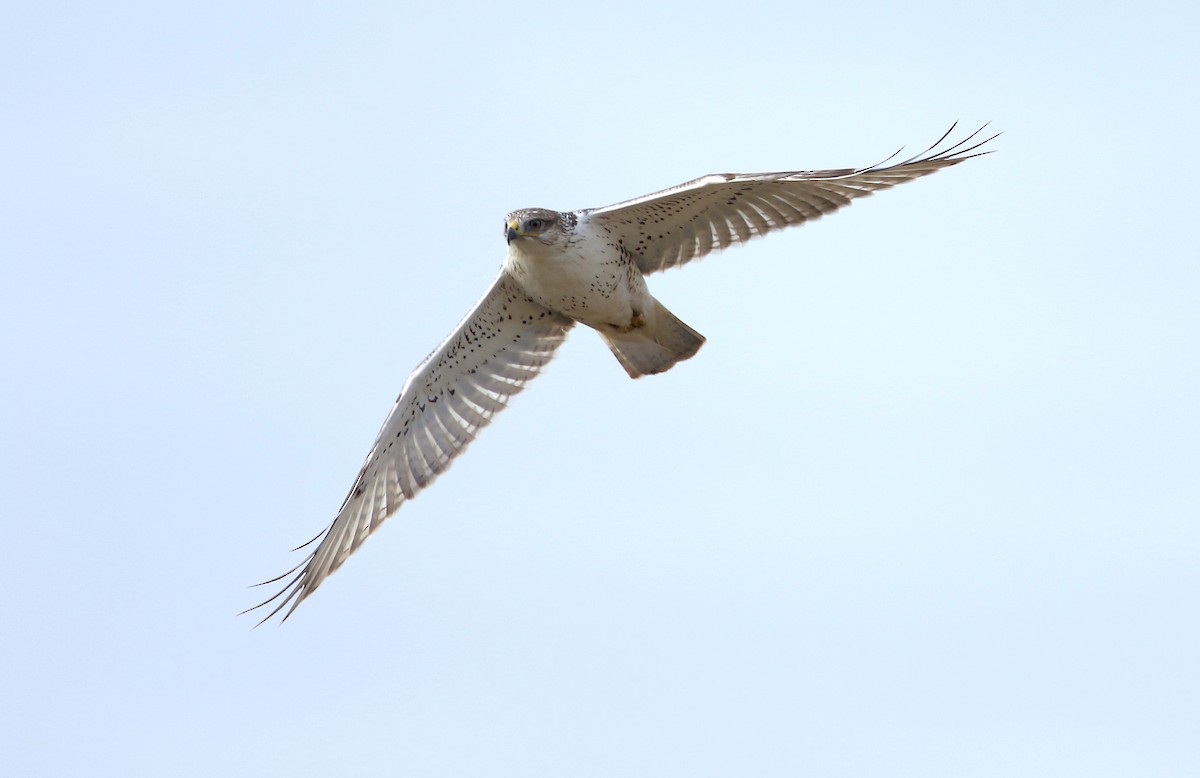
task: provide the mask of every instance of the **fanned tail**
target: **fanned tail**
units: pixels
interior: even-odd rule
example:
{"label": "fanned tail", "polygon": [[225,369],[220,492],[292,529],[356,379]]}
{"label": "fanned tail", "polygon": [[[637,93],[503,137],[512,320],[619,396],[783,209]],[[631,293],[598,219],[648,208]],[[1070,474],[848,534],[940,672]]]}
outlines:
{"label": "fanned tail", "polygon": [[656,300],[653,300],[653,308],[645,314],[645,323],[626,332],[614,330],[599,332],[628,374],[635,379],[645,375],[665,372],[677,363],[694,356],[705,341],[704,337],[679,319]]}

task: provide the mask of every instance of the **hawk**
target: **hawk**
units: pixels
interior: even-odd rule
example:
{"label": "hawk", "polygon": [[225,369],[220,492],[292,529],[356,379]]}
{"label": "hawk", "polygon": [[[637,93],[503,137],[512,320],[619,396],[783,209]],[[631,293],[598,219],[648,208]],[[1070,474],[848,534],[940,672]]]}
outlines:
{"label": "hawk", "polygon": [[275,604],[263,622],[285,609],[284,620],[390,516],[434,481],[529,381],[539,374],[577,322],[597,331],[631,378],[660,373],[695,355],[706,339],[672,313],[649,292],[645,277],[740,243],[832,213],[857,199],[990,152],[979,149],[998,135],[977,140],[984,128],[943,149],[954,125],[931,148],[907,161],[888,165],[898,152],[879,164],[865,168],[771,173],[707,175],[668,189],[604,207],[566,212],[531,207],[508,214],[503,228],[508,252],[497,279],[453,333],[409,375],[334,521],[301,549],[317,544],[301,564],[264,584],[287,580],[281,591],[249,611]]}

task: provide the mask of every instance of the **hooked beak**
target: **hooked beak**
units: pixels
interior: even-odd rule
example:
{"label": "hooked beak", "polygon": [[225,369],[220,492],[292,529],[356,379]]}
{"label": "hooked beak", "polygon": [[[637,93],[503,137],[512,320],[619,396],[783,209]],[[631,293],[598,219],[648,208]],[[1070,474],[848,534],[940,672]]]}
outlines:
{"label": "hooked beak", "polygon": [[506,242],[510,244],[515,239],[522,236],[522,234],[519,230],[519,223],[515,221],[510,221],[507,226],[506,235]]}

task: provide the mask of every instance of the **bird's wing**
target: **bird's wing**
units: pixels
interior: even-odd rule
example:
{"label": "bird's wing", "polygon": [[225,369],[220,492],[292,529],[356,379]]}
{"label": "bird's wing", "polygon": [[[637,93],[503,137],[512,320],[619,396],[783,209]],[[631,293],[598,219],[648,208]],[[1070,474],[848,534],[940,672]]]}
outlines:
{"label": "bird's wing", "polygon": [[390,516],[436,478],[525,384],[539,373],[565,338],[574,321],[535,303],[504,270],[493,286],[450,336],[409,376],[382,428],[354,484],[331,525],[309,543],[318,543],[307,559],[287,573],[264,583],[288,580],[282,591],[250,611],[275,603],[264,622],[289,605],[284,620]]}
{"label": "bird's wing", "polygon": [[925,152],[899,164],[885,164],[897,155],[869,168],[751,174],[718,174],[705,176],[662,191],[601,208],[577,212],[581,219],[587,219],[616,239],[631,253],[644,274],[672,268],[755,237],[818,218],[849,204],[854,199],[903,183],[988,152],[978,150],[997,135],[975,142],[983,127],[958,143],[939,149],[954,130],[954,126]]}

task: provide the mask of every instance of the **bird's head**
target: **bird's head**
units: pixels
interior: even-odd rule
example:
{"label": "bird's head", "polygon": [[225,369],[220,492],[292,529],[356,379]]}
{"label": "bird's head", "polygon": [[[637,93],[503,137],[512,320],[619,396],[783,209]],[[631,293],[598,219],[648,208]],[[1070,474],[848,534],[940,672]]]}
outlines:
{"label": "bird's head", "polygon": [[574,224],[574,215],[541,208],[528,208],[509,213],[505,221],[505,234],[507,243],[511,245],[516,241],[527,244],[534,242],[547,246],[552,246],[565,243]]}

